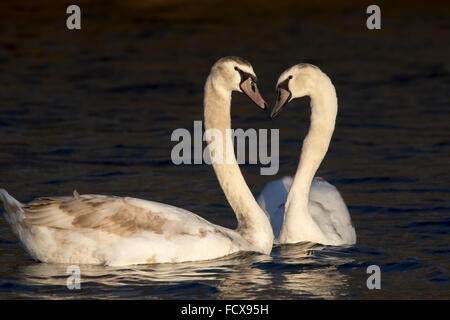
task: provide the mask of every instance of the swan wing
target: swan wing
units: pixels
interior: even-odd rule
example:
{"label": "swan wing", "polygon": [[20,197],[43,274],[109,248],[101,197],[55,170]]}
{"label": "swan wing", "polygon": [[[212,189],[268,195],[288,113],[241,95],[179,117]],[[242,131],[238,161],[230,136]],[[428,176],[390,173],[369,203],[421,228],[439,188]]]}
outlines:
{"label": "swan wing", "polygon": [[161,234],[168,231],[165,225],[174,226],[178,221],[184,223],[177,232],[186,232],[189,226],[209,225],[207,221],[186,210],[160,203],[132,198],[87,194],[75,197],[55,197],[39,198],[23,206],[25,221],[28,225],[40,226],[64,230],[92,229],[122,236],[129,236],[141,231],[146,231]]}
{"label": "swan wing", "polygon": [[40,198],[20,207],[24,219],[14,227],[20,230],[22,242],[32,256],[41,261],[48,262],[103,264],[112,265],[124,265],[161,262],[176,262],[212,259],[242,250],[249,250],[249,244],[235,231],[213,224],[189,211],[162,203],[132,198],[89,194],[83,195],[77,194],[73,197],[56,197]]}
{"label": "swan wing", "polygon": [[[319,177],[315,177],[311,185],[309,200],[309,211],[314,221],[320,228],[326,237],[334,244],[354,244],[356,241],[356,234],[346,205],[341,195],[336,187]],[[284,206],[294,178],[286,176],[282,178],[268,183],[258,197],[258,203],[270,218],[275,237],[278,238],[283,223],[284,215]]]}
{"label": "swan wing", "polygon": [[354,244],[356,241],[356,235],[347,206],[337,188],[320,177],[313,178],[309,199],[309,210],[312,217],[327,238],[329,238],[333,244]]}
{"label": "swan wing", "polygon": [[293,179],[294,178],[287,176],[280,179],[269,182],[264,188],[260,194],[257,200],[259,205],[270,219],[275,238],[277,238],[280,232],[282,226],[284,215],[284,205],[286,201],[288,193],[292,184]]}
{"label": "swan wing", "polygon": [[277,212],[279,208],[285,204],[287,197],[289,191],[292,184],[293,178],[287,176],[280,179],[272,181],[266,184],[264,188],[257,199],[257,201],[261,208],[270,216]]}

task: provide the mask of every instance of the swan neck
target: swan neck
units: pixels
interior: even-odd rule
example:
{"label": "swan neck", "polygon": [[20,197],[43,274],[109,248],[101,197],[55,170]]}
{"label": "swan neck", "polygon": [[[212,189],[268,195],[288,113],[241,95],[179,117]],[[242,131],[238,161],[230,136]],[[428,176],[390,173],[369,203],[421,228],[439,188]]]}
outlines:
{"label": "swan neck", "polygon": [[[309,131],[303,142],[299,164],[294,179],[293,183],[287,198],[285,209],[285,222],[283,226],[286,226],[284,233],[285,238],[290,233],[298,233],[297,225],[306,219],[311,219],[308,208],[310,188],[314,177],[321,163],[325,156],[329,146],[334,129],[337,111],[337,99],[335,89],[330,80],[325,74],[321,74],[315,86],[309,93],[311,100],[311,117]],[[287,230],[291,225],[291,231]]]}
{"label": "swan neck", "polygon": [[230,113],[231,99],[231,91],[223,88],[215,82],[214,76],[210,75],[205,86],[204,112],[205,120],[205,130],[212,130],[220,132],[220,136],[222,140],[222,157],[223,161],[212,163],[214,169],[222,189],[229,203],[236,215],[238,222],[237,232],[239,232],[243,238],[263,252],[270,253],[273,243],[273,233],[269,220],[257,203],[244,178],[237,163],[232,142],[231,131],[231,117]]}

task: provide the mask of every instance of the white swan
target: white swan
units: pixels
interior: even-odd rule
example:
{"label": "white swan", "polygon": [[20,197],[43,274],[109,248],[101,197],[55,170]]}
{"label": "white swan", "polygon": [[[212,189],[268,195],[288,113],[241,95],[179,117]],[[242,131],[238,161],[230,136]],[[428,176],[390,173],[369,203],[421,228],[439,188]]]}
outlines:
{"label": "white swan", "polygon": [[311,121],[309,131],[303,142],[300,162],[294,178],[287,177],[268,183],[263,190],[258,198],[259,205],[263,208],[270,218],[274,233],[278,243],[294,243],[306,241],[327,245],[344,245],[356,243],[356,234],[345,202],[336,188],[321,178],[313,178],[327,151],[334,130],[337,111],[337,99],[335,89],[329,77],[315,66],[307,64],[298,64],[288,69],[279,77],[277,85],[278,99],[271,113],[271,118],[275,117],[280,111],[282,107],[295,98],[306,96],[311,96]]}
{"label": "white swan", "polygon": [[[238,166],[233,152],[231,156],[234,161],[230,164],[213,164],[221,185],[238,219],[238,230],[231,230],[211,223],[189,211],[165,204],[133,198],[89,194],[80,195],[75,191],[73,196],[40,198],[23,205],[7,193],[4,189],[0,189],[0,197],[4,205],[6,219],[19,239],[24,248],[34,259],[44,262],[56,263],[122,265],[203,260],[211,259],[227,255],[238,251],[254,251],[270,254],[273,243],[273,235],[269,220],[257,203],[247,186]],[[244,92],[258,105],[265,110],[266,106],[256,87],[256,76],[250,64],[242,59],[234,57],[227,57],[219,60],[212,68],[205,86],[204,112],[206,128],[216,128],[222,132],[225,139],[232,139],[224,132],[230,125],[230,108],[232,91]]]}

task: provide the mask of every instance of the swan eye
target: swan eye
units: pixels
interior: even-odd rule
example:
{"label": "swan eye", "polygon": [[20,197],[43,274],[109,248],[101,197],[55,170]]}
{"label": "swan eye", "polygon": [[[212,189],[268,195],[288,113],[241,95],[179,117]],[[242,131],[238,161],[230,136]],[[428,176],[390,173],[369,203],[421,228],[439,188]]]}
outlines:
{"label": "swan eye", "polygon": [[239,71],[238,67],[236,66],[233,68],[237,71]]}
{"label": "swan eye", "polygon": [[294,77],[292,75],[289,75],[288,79],[290,80]]}

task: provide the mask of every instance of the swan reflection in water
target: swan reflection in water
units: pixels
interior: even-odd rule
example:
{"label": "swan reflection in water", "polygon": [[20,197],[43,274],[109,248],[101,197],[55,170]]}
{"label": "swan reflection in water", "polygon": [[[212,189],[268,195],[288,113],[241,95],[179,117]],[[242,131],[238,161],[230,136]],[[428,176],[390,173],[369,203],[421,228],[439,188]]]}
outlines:
{"label": "swan reflection in water", "polygon": [[214,260],[168,264],[156,264],[133,266],[120,268],[89,265],[80,265],[81,275],[81,290],[71,290],[67,289],[67,279],[71,275],[67,273],[68,264],[58,264],[34,263],[18,267],[19,286],[24,286],[19,298],[31,298],[35,295],[45,299],[87,298],[108,299],[108,298],[179,299],[188,299],[193,296],[199,299],[211,298],[226,299],[272,299],[323,298],[330,299],[345,295],[349,277],[338,270],[338,266],[354,261],[340,248],[333,248],[307,243],[275,246],[271,256],[248,252],[241,252]]}

